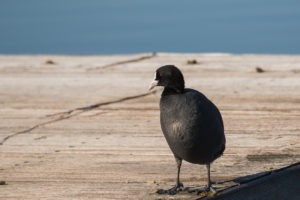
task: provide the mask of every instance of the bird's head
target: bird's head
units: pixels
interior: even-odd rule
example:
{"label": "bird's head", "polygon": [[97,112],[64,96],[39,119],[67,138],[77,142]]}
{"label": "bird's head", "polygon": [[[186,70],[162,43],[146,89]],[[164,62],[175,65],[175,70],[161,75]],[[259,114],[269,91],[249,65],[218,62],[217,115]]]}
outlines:
{"label": "bird's head", "polygon": [[162,86],[169,89],[173,90],[177,93],[182,93],[184,89],[184,80],[183,76],[181,72],[178,68],[173,65],[166,65],[161,67],[156,70],[154,79],[150,85],[149,90],[153,89],[156,86]]}

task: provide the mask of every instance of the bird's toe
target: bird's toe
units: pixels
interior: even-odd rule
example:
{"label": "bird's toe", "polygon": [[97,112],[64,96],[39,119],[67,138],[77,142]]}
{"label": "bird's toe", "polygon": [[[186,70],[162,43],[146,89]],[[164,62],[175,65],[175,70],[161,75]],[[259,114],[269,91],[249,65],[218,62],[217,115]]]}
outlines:
{"label": "bird's toe", "polygon": [[156,193],[159,194],[165,194],[174,195],[178,193],[183,190],[183,186],[184,187],[182,183],[180,183],[175,186],[171,188],[166,190],[162,189],[157,190]]}

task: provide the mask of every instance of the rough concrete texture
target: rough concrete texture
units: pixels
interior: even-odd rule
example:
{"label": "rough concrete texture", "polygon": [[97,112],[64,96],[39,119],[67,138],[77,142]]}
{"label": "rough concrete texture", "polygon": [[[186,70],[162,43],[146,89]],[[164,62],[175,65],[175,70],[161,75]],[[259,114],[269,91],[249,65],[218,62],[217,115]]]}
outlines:
{"label": "rough concrete texture", "polygon": [[[187,86],[201,91],[219,107],[223,116],[227,141],[227,146],[223,156],[212,164],[211,171],[212,180],[220,183],[214,185],[218,190],[237,184],[232,179],[283,167],[300,161],[300,55],[242,55],[220,54],[174,54],[160,53],[153,56],[147,54],[108,56],[25,56],[5,55],[0,56],[0,143],[0,181],[6,181],[0,187],[0,199],[6,200],[59,199],[196,199],[200,197],[195,194],[183,192],[177,196],[159,195],[155,194],[156,189],[172,187],[175,183],[176,173],[176,164],[160,129],[159,114],[160,89],[155,93],[146,94],[156,68],[166,64],[175,64],[183,71]],[[206,167],[183,162],[181,179],[185,186],[206,186]],[[256,67],[262,68],[262,72],[257,72]]]}

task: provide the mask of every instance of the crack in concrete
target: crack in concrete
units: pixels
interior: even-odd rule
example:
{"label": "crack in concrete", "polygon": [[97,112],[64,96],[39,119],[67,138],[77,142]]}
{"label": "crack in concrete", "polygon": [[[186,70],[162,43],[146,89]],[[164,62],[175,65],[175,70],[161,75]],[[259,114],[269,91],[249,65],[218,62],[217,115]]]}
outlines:
{"label": "crack in concrete", "polygon": [[134,62],[138,62],[143,60],[150,59],[157,56],[157,54],[155,53],[150,54],[152,55],[142,56],[141,57],[128,60],[122,61],[117,62],[105,65],[98,67],[92,68],[88,68],[87,71],[91,71],[101,69],[105,69],[109,67],[117,66],[118,65],[130,63]]}
{"label": "crack in concrete", "polygon": [[71,117],[76,116],[84,112],[87,112],[96,108],[107,105],[118,103],[126,101],[143,97],[150,95],[155,93],[155,91],[151,92],[150,92],[132,96],[125,97],[115,100],[99,103],[83,107],[72,109],[68,111],[56,113],[50,115],[46,115],[46,117],[53,117],[58,116],[58,117],[52,120],[40,123],[40,124],[35,125],[32,127],[28,129],[9,135],[2,139],[2,142],[1,140],[0,145],[2,145],[8,140],[11,138],[21,134],[24,134],[32,131],[33,130],[46,125],[49,124],[56,123],[54,122],[60,121],[71,118]]}
{"label": "crack in concrete", "polygon": [[[50,115],[46,115],[46,117],[51,117],[59,115],[59,117],[55,119],[38,124],[28,129],[9,135],[2,139],[0,143],[0,145],[2,145],[9,139],[18,135],[27,133],[35,129],[45,125],[64,120],[88,111],[97,108],[101,106],[117,103],[129,100],[146,96],[155,93],[155,90],[154,92],[146,93],[138,95],[126,97],[117,100],[106,102],[95,104],[89,106],[77,108],[68,111],[57,113],[52,114]],[[87,71],[102,69],[128,63],[137,62],[144,60],[153,58],[154,57],[158,55],[155,53],[150,54],[152,55],[143,56],[133,59],[117,62],[105,65],[100,67],[92,68],[87,69]]]}

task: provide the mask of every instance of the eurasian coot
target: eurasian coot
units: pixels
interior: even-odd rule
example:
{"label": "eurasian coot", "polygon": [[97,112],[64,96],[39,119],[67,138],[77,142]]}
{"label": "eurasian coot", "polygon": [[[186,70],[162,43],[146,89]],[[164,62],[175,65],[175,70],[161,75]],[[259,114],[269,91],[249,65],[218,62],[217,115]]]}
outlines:
{"label": "eurasian coot", "polygon": [[195,90],[185,88],[184,79],[180,70],[176,67],[172,65],[161,66],[156,72],[155,77],[149,88],[150,90],[157,86],[164,86],[160,101],[160,120],[163,133],[170,148],[173,153],[176,160],[178,170],[177,175],[176,187],[166,190],[161,189],[156,192],[162,194],[162,193],[175,194],[183,188],[183,184],[179,180],[180,171],[182,160],[195,164],[206,165],[207,169],[208,179],[207,190],[212,190],[210,176],[210,164],[216,159],[221,156],[225,149],[225,139],[223,122],[222,117],[217,107],[207,98],[201,93]]}

